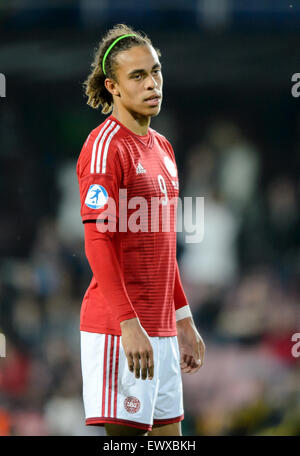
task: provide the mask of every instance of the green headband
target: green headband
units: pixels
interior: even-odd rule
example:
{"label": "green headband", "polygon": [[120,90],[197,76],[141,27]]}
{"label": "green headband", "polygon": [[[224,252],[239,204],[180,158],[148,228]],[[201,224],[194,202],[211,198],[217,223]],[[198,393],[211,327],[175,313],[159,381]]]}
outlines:
{"label": "green headband", "polygon": [[131,36],[138,36],[135,34],[126,34],[117,38],[109,47],[105,53],[102,62],[102,66],[104,75],[106,75],[105,68],[105,61],[109,53],[112,48],[117,42],[123,38]]}

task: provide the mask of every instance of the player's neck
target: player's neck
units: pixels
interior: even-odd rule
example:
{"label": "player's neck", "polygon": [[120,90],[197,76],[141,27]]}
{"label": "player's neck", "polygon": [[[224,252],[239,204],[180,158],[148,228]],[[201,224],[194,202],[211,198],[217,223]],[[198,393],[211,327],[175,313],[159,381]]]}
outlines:
{"label": "player's neck", "polygon": [[112,115],[123,125],[134,133],[142,136],[147,135],[151,119],[149,115],[149,117],[141,116],[139,118],[135,117],[129,112],[126,110],[120,110],[115,107],[112,112]]}

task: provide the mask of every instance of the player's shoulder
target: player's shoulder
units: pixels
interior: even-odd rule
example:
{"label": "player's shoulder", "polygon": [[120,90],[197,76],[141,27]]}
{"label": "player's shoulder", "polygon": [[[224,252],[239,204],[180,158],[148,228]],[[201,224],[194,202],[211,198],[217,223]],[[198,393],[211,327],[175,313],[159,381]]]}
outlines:
{"label": "player's shoulder", "polygon": [[151,131],[155,138],[155,139],[164,150],[166,150],[169,154],[174,155],[173,147],[172,146],[169,140],[162,134],[156,131],[155,129],[151,128]]}
{"label": "player's shoulder", "polygon": [[123,142],[123,136],[119,124],[109,117],[89,133],[84,143],[79,156],[77,164],[77,174],[81,177],[88,174],[96,174],[107,173],[111,169],[112,164],[116,162],[116,157]]}

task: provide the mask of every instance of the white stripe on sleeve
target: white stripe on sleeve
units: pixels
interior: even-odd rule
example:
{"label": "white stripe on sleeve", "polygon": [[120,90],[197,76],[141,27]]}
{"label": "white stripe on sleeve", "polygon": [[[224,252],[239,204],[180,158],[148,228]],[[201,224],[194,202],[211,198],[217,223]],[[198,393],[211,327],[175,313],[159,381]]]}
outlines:
{"label": "white stripe on sleeve", "polygon": [[104,141],[107,135],[113,128],[115,126],[115,122],[113,120],[112,122],[108,128],[106,129],[101,138],[98,148],[97,156],[96,169],[96,173],[100,173],[100,165],[102,149]]}
{"label": "white stripe on sleeve", "polygon": [[113,137],[117,132],[120,128],[120,127],[118,124],[113,131],[110,134],[106,142],[106,143],[103,155],[102,169],[102,173],[105,173],[106,171],[106,165],[108,150],[109,145]]}
{"label": "white stripe on sleeve", "polygon": [[94,172],[94,168],[96,153],[97,147],[100,137],[105,129],[108,127],[111,121],[109,119],[103,126],[100,131],[94,142],[92,151],[92,155],[90,172],[93,174]]}

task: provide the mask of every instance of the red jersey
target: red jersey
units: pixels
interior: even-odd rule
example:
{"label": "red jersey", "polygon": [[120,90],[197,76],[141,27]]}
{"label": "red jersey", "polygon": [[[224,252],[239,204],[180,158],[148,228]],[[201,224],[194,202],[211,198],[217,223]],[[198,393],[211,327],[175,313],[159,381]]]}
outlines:
{"label": "red jersey", "polygon": [[[77,174],[79,183],[81,203],[81,215],[84,223],[101,218],[115,223],[115,231],[99,232],[94,229],[91,236],[107,241],[103,244],[94,244],[94,248],[89,247],[89,256],[94,258],[92,268],[94,275],[83,299],[80,318],[80,329],[84,331],[121,335],[120,322],[137,316],[149,336],[172,336],[177,334],[176,325],[175,310],[188,304],[181,286],[176,258],[176,213],[179,188],[177,168],[174,153],[171,145],[164,136],[149,127],[147,135],[141,136],[134,133],[123,125],[111,114],[104,122],[91,132],[84,144],[77,163]],[[123,308],[117,306],[121,291],[124,301]],[[108,205],[109,197],[115,202],[115,207]],[[97,257],[102,263],[97,272]],[[110,261],[107,270],[111,272],[106,275],[106,262]],[[118,280],[118,292],[114,292]],[[117,264],[112,268],[113,260]],[[163,225],[167,219],[169,224]]]}

